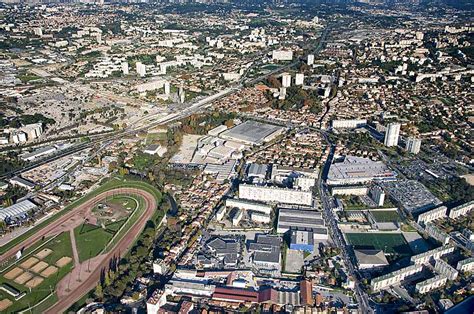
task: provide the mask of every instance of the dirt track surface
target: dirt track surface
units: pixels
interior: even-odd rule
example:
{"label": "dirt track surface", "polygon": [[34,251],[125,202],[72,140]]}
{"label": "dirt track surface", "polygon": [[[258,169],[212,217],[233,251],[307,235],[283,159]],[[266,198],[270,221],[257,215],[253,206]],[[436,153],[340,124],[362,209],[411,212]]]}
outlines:
{"label": "dirt track surface", "polygon": [[104,192],[94,197],[73,209],[36,233],[29,238],[14,247],[0,257],[0,262],[13,256],[22,248],[30,246],[39,240],[44,236],[54,235],[74,228],[82,223],[85,217],[88,217],[92,209],[106,197],[121,194],[130,194],[139,196],[144,199],[145,211],[138,219],[135,224],[131,227],[126,235],[122,237],[112,250],[75,266],[72,272],[62,279],[57,285],[56,290],[60,300],[45,313],[62,313],[76,301],[95,287],[100,278],[102,271],[108,268],[109,262],[112,258],[118,258],[123,256],[130,248],[137,237],[143,229],[147,221],[150,219],[157,207],[156,201],[154,197],[151,193],[135,188],[119,188]]}

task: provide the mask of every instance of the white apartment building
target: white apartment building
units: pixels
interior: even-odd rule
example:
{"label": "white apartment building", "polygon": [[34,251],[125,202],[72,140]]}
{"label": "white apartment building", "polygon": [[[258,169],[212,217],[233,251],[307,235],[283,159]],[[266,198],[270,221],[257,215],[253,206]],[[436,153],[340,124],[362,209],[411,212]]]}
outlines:
{"label": "white apartment building", "polygon": [[239,198],[244,199],[266,202],[278,203],[291,204],[311,206],[313,202],[312,197],[312,192],[285,188],[272,187],[249,185],[245,184],[241,184],[239,187]]}
{"label": "white apartment building", "polygon": [[268,215],[272,212],[272,207],[268,205],[251,201],[238,199],[227,199],[225,203],[226,208],[227,207],[235,207],[241,209],[249,210],[259,212]]}
{"label": "white apartment building", "polygon": [[406,278],[420,272],[424,269],[422,265],[412,265],[407,267],[387,274],[379,277],[373,278],[371,281],[371,288],[373,292],[377,292],[384,289],[388,288],[394,285],[399,285]]}
{"label": "white apartment building", "polygon": [[145,64],[143,64],[140,62],[136,62],[136,71],[139,76],[142,77],[146,76],[146,68]]}
{"label": "white apartment building", "polygon": [[420,214],[417,219],[417,222],[426,224],[432,221],[446,217],[447,210],[447,206],[440,206],[424,213]]}
{"label": "white apartment building", "polygon": [[367,195],[368,191],[368,187],[366,186],[334,186],[332,187],[331,188],[331,194],[332,196],[337,195],[348,195],[363,196]]}
{"label": "white apartment building", "polygon": [[123,62],[121,65],[121,67],[123,75],[128,75],[129,73],[129,67],[128,62]]}
{"label": "white apartment building", "polygon": [[310,66],[314,64],[314,56],[313,54],[309,54],[307,58],[307,65],[309,65]]}
{"label": "white apartment building", "polygon": [[332,123],[332,127],[337,129],[338,128],[357,128],[363,126],[367,124],[367,119],[346,119],[342,120],[333,120]]}
{"label": "white apartment building", "polygon": [[273,50],[272,53],[272,58],[273,60],[282,61],[291,61],[293,58],[293,53],[290,49],[290,51],[284,50]]}
{"label": "white apartment building", "polygon": [[406,145],[406,150],[410,153],[414,154],[418,154],[420,152],[421,144],[421,139],[418,139],[413,137],[409,137],[407,140]]}
{"label": "white apartment building", "polygon": [[227,207],[223,206],[221,207],[220,207],[218,211],[216,213],[216,219],[217,221],[221,221],[224,217],[226,213],[226,208]]}
{"label": "white apartment building", "polygon": [[250,216],[252,221],[259,223],[263,223],[266,224],[271,222],[271,220],[270,215],[269,215],[262,213],[256,212],[252,212]]}
{"label": "white apartment building", "polygon": [[470,257],[472,258],[469,258],[459,261],[457,265],[457,270],[465,272],[472,272],[474,269],[474,257]]}
{"label": "white apartment building", "polygon": [[291,75],[287,73],[283,73],[281,77],[282,77],[282,87],[287,88],[291,86]]}
{"label": "white apartment building", "polygon": [[442,259],[437,259],[435,265],[435,270],[440,274],[444,275],[450,280],[455,280],[458,276],[458,271]]}
{"label": "white apartment building", "polygon": [[411,256],[411,262],[417,265],[427,264],[430,260],[435,260],[440,258],[447,254],[454,252],[455,247],[451,245],[447,245],[422,253]]}
{"label": "white apartment building", "polygon": [[427,232],[429,236],[445,245],[449,243],[450,237],[448,234],[436,226],[430,223],[427,223],[425,227],[425,231]]}
{"label": "white apartment building", "polygon": [[449,213],[449,218],[454,219],[455,219],[461,216],[465,215],[474,208],[474,201],[469,201],[471,202],[466,203],[451,209]]}
{"label": "white apartment building", "polygon": [[385,193],[383,189],[378,186],[374,186],[370,191],[370,196],[372,199],[377,205],[378,206],[383,206],[385,198]]}
{"label": "white apartment building", "polygon": [[304,85],[304,74],[302,73],[297,73],[295,76],[295,85],[300,86],[300,85]]}
{"label": "white apartment building", "polygon": [[294,182],[294,185],[295,187],[304,191],[309,191],[314,187],[316,183],[316,179],[312,177],[307,177],[303,176],[301,177],[297,177]]}
{"label": "white apartment building", "polygon": [[232,222],[233,226],[237,226],[239,224],[243,217],[243,210],[239,209],[235,212],[235,213],[233,217],[232,218]]}
{"label": "white apartment building", "polygon": [[400,124],[398,123],[390,123],[387,128],[385,135],[384,141],[384,145],[388,147],[397,146],[398,144],[399,135],[400,131]]}
{"label": "white apartment building", "polygon": [[415,289],[418,293],[423,294],[427,293],[440,287],[444,286],[446,283],[448,278],[446,276],[442,275],[438,275],[434,277],[418,283],[416,284]]}

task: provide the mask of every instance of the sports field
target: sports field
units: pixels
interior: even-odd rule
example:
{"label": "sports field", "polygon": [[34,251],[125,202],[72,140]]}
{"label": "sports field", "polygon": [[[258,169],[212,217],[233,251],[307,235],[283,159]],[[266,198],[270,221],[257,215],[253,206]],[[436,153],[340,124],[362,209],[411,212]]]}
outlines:
{"label": "sports field", "polygon": [[370,211],[370,212],[373,216],[377,222],[397,222],[401,221],[401,219],[397,211],[393,210],[388,211],[384,210],[385,211],[379,210],[375,210],[377,211]]}
{"label": "sports field", "polygon": [[410,247],[402,234],[398,233],[346,233],[345,236],[351,245],[353,245],[354,249],[371,249],[382,250],[388,254],[397,254],[401,256],[405,256],[413,254]]}

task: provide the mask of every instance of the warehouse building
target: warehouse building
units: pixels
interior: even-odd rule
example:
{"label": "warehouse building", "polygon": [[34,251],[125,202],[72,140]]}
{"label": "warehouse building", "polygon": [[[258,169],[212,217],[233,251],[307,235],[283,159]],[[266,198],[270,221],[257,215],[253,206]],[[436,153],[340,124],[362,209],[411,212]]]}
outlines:
{"label": "warehouse building", "polygon": [[331,165],[328,173],[327,182],[330,185],[346,185],[366,183],[376,180],[392,180],[396,178],[396,173],[390,170],[383,162],[377,161],[373,161],[369,158],[365,158],[352,156],[346,156],[342,162],[337,162]]}
{"label": "warehouse building", "polygon": [[35,210],[39,207],[37,205],[28,200],[24,200],[13,205],[5,208],[1,208],[0,211],[0,220],[5,221],[9,221],[7,220],[14,219],[24,217],[29,213]]}
{"label": "warehouse building", "polygon": [[292,230],[291,232],[291,236],[290,249],[300,251],[304,251],[312,253],[314,250],[314,236],[312,231],[308,231]]}
{"label": "warehouse building", "polygon": [[389,265],[384,253],[382,250],[354,250],[355,256],[358,264],[358,268],[361,270],[369,269],[373,270],[382,268]]}
{"label": "warehouse building", "polygon": [[271,275],[278,275],[280,271],[281,263],[281,238],[277,236],[258,234],[254,242],[250,243],[248,250],[252,257],[252,261],[255,266],[260,272],[265,273]]}
{"label": "warehouse building", "polygon": [[283,234],[290,230],[312,231],[314,240],[323,241],[328,239],[328,232],[321,214],[323,213],[312,210],[305,210],[284,208],[280,208],[279,211],[278,216],[277,233]]}
{"label": "warehouse building", "polygon": [[284,132],[285,128],[278,126],[258,122],[249,120],[221,133],[220,137],[224,139],[231,140],[249,145],[259,145],[266,142],[270,141],[278,136]]}

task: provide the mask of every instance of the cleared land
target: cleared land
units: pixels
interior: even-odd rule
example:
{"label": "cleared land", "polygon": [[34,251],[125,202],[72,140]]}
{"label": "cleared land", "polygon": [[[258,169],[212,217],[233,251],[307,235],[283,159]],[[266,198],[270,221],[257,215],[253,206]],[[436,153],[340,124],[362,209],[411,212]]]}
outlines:
{"label": "cleared land", "polygon": [[405,256],[413,254],[410,247],[402,234],[398,233],[346,233],[345,235],[350,244],[353,245],[354,249],[371,249],[382,250],[388,254],[397,254],[401,256]]}

